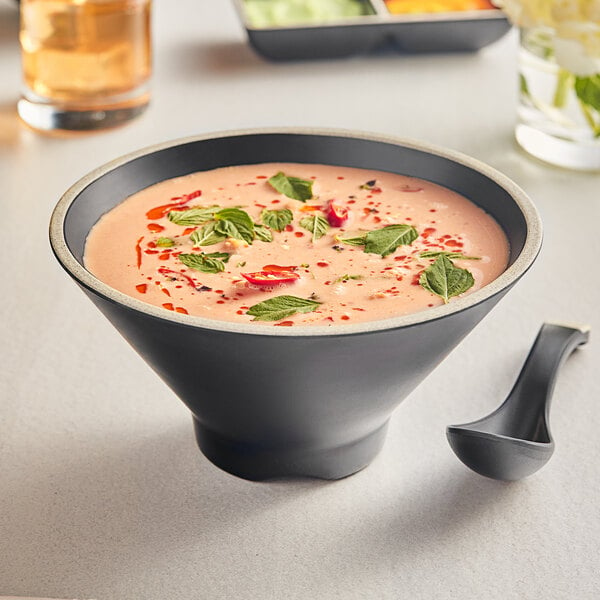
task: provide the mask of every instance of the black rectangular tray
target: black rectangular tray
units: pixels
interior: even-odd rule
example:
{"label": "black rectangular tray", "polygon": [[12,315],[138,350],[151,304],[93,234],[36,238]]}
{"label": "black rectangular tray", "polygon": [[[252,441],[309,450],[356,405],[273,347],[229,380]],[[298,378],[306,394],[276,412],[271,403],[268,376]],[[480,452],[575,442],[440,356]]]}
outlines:
{"label": "black rectangular tray", "polygon": [[475,51],[499,39],[511,28],[505,14],[499,9],[408,15],[394,15],[388,12],[383,0],[369,0],[376,14],[317,24],[263,28],[254,28],[247,19],[243,0],[234,0],[238,14],[247,32],[250,43],[259,54],[271,60],[290,60],[346,57],[358,54],[364,54],[390,47],[399,52],[413,53]]}

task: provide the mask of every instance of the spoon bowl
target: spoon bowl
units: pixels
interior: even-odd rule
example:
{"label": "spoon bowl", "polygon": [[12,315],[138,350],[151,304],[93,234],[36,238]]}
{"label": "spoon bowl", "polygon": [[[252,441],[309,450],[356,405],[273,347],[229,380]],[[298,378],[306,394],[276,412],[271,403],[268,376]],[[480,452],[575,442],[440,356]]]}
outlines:
{"label": "spoon bowl", "polygon": [[575,348],[589,341],[589,328],[545,323],[541,328],[517,380],[505,401],[492,413],[476,421],[460,425],[455,425],[447,427],[447,438],[454,452],[465,465],[481,475],[500,480],[518,480],[533,474],[546,464],[552,455],[555,447],[548,423],[549,407],[559,369]]}

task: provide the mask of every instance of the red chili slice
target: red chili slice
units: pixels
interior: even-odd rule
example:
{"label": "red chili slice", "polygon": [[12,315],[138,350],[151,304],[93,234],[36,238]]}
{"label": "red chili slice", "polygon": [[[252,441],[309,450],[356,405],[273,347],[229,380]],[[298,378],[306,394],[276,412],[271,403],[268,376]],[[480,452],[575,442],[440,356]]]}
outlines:
{"label": "red chili slice", "polygon": [[157,220],[162,218],[166,216],[171,210],[176,209],[183,210],[181,209],[188,208],[183,206],[189,202],[189,197],[186,196],[181,200],[167,204],[155,207],[151,209],[146,213],[146,217],[151,220]]}
{"label": "red chili slice", "polygon": [[297,271],[298,267],[296,266],[281,266],[273,264],[269,264],[264,266],[262,270],[268,272],[292,272]]}
{"label": "red chili slice", "polygon": [[159,267],[158,271],[160,274],[178,279],[183,279],[187,284],[196,289],[197,289],[199,285],[193,278],[186,275],[175,270],[164,267]]}
{"label": "red chili slice", "polygon": [[340,227],[348,220],[349,216],[348,209],[344,206],[334,200],[330,200],[327,207],[326,213],[327,219],[329,223],[332,227]]}
{"label": "red chili slice", "polygon": [[259,272],[247,273],[240,273],[250,284],[261,286],[271,286],[295,282],[300,278],[300,275],[291,271],[280,270],[278,271],[268,271],[264,270]]}
{"label": "red chili slice", "polygon": [[137,240],[135,247],[137,262],[137,268],[140,269],[141,267],[142,261],[142,257],[141,242],[143,241],[144,237],[144,235]]}
{"label": "red chili slice", "polygon": [[184,194],[184,196],[187,200],[191,200],[201,196],[202,195],[202,191],[200,190],[196,190],[192,192],[187,194]]}

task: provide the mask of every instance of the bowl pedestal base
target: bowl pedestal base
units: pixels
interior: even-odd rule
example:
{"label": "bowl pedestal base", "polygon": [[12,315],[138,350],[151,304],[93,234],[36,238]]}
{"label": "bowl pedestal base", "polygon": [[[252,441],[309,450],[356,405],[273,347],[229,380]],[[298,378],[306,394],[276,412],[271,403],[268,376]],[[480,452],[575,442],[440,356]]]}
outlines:
{"label": "bowl pedestal base", "polygon": [[194,417],[195,436],[200,450],[216,466],[232,474],[245,479],[257,481],[287,477],[308,477],[326,479],[342,479],[366,467],[376,457],[383,445],[388,427],[388,421],[366,436],[343,446],[320,448],[305,446],[280,448],[254,445],[226,438],[205,427]]}

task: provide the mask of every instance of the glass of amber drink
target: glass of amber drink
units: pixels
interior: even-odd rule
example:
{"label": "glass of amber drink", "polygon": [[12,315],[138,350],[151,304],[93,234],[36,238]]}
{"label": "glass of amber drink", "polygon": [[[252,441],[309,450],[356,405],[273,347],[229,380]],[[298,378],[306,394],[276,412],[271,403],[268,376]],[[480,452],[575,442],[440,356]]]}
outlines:
{"label": "glass of amber drink", "polygon": [[59,130],[86,131],[115,126],[126,122],[145,111],[149,101],[149,83],[151,75],[151,0],[21,0],[21,22],[20,37],[24,83],[21,98],[18,103],[19,116],[29,125],[40,130]]}

